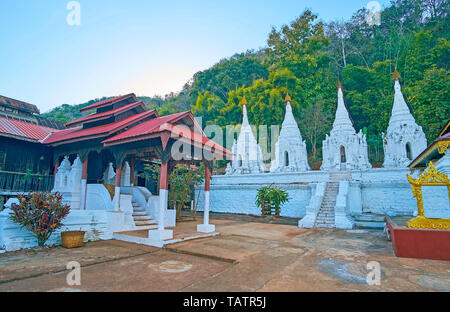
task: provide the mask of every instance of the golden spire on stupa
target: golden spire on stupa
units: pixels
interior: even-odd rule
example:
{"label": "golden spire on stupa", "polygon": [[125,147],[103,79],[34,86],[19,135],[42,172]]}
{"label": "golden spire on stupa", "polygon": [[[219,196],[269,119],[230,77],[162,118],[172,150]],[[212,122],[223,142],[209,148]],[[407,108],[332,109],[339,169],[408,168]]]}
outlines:
{"label": "golden spire on stupa", "polygon": [[291,98],[288,93],[286,93],[285,100],[285,102],[289,102],[287,101],[291,102]]}
{"label": "golden spire on stupa", "polygon": [[246,102],[245,94],[241,100],[240,105],[247,105],[247,100]]}
{"label": "golden spire on stupa", "polygon": [[338,88],[343,89],[342,85],[339,79],[338,78],[337,88],[340,89]]}
{"label": "golden spire on stupa", "polygon": [[401,78],[400,74],[397,70],[397,66],[395,66],[395,69],[392,75],[392,81],[395,81],[397,79],[401,80]]}

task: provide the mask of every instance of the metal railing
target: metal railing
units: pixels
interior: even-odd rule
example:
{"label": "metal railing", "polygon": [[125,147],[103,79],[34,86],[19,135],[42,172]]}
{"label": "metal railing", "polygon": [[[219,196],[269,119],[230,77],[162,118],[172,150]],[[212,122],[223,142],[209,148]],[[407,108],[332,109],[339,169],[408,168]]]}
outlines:
{"label": "metal railing", "polygon": [[53,187],[54,177],[50,175],[44,175],[25,173],[4,171],[0,171],[0,192],[22,192],[45,191],[50,191]]}

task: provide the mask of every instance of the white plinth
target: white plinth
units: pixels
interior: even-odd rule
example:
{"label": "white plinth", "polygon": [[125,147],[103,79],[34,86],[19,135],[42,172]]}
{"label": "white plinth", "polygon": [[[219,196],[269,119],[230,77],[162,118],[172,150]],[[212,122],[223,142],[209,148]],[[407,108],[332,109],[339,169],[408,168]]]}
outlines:
{"label": "white plinth", "polygon": [[163,229],[165,230],[150,230],[148,236],[149,239],[151,240],[160,241],[173,238],[173,230]]}
{"label": "white plinth", "polygon": [[197,225],[197,232],[208,233],[214,232],[215,230],[215,225],[211,224],[201,224]]}

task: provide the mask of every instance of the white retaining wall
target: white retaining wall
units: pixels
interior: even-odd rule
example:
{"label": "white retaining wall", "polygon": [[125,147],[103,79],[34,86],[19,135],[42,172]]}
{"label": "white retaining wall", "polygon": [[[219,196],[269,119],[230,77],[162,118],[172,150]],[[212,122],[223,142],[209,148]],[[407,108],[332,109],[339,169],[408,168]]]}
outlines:
{"label": "white retaining wall", "polygon": [[[108,211],[100,211],[72,210],[69,214],[63,221],[64,226],[53,233],[45,245],[61,245],[60,232],[68,230],[81,230],[86,231],[85,236],[85,241],[92,241],[112,238],[112,224],[123,218],[123,213]],[[0,214],[0,248],[10,251],[24,248],[28,248],[37,246],[37,239],[28,230],[20,228],[20,226],[9,219],[10,209],[4,209]]]}
{"label": "white retaining wall", "polygon": [[[307,172],[251,174],[225,176],[227,175],[213,176],[211,181],[210,204],[210,211],[214,212],[235,213],[255,215],[261,215],[261,211],[255,204],[257,189],[272,183],[288,191],[290,198],[289,202],[281,207],[281,216],[300,218],[306,215],[306,208],[310,203],[312,194],[314,194],[317,183],[329,181],[329,171],[309,171]],[[411,215],[417,212],[416,199],[412,197],[411,187],[405,176],[410,173],[408,169],[395,169],[375,168],[364,171],[352,170],[352,181],[349,182],[346,211],[351,215],[357,215],[365,213],[393,215]],[[204,191],[200,195],[198,210],[203,210]],[[418,175],[417,172],[412,175],[415,179]],[[301,182],[309,182],[304,184]]]}

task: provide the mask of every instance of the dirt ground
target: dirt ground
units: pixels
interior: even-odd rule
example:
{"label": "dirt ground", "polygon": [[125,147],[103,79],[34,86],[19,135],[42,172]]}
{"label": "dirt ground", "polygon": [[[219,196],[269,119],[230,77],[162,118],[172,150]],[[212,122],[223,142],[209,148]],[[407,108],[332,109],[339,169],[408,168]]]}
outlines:
{"label": "dirt ground", "polygon": [[[394,257],[391,241],[387,241],[382,231],[368,230],[301,229],[282,220],[254,219],[250,220],[240,216],[229,218],[217,216],[210,221],[222,235],[169,245],[162,249],[113,240],[90,242],[77,249],[53,248],[36,248],[0,254],[0,291],[49,291],[53,292],[106,291],[192,291],[196,292],[221,291],[227,292],[254,291],[444,291],[450,291],[450,261],[425,260]],[[71,271],[66,268],[69,261],[78,261],[81,266],[81,286],[67,284],[67,277]],[[368,285],[367,278],[374,282],[374,264],[380,268],[379,284]],[[186,222],[199,223],[200,219]]]}

